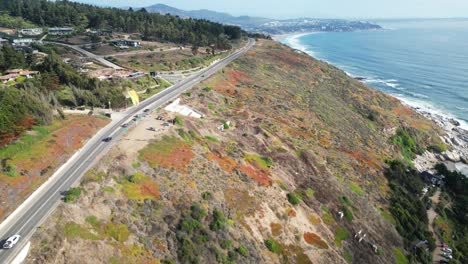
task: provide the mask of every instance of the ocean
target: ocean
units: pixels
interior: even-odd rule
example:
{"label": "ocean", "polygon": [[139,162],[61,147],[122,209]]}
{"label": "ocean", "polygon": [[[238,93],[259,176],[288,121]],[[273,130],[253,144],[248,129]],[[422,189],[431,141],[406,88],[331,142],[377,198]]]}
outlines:
{"label": "ocean", "polygon": [[373,21],[386,29],[384,30],[335,33],[316,33],[292,35],[279,39],[283,43],[307,53],[314,57],[328,62],[343,70],[353,77],[363,77],[365,83],[388,94],[394,96],[410,106],[418,107],[426,111],[454,118],[460,122],[462,128],[468,129],[468,19],[448,19],[446,20],[401,20]]}

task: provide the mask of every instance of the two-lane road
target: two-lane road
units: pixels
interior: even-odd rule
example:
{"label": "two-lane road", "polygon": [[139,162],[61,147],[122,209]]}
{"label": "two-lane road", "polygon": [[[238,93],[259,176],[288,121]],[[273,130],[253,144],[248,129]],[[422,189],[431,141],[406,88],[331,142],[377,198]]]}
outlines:
{"label": "two-lane road", "polygon": [[0,228],[0,240],[15,234],[21,235],[21,241],[12,249],[6,250],[0,249],[0,264],[10,263],[20,250],[26,243],[38,227],[56,207],[60,201],[62,192],[67,190],[80,179],[83,174],[101,157],[108,151],[113,144],[112,142],[103,142],[102,139],[111,135],[114,141],[120,137],[124,132],[120,127],[135,115],[141,113],[144,108],[155,109],[174,99],[182,93],[212,75],[225,66],[246,52],[255,45],[255,41],[250,38],[246,46],[202,71],[163,91],[142,102],[140,105],[128,109],[123,117],[104,128],[85,145],[77,155],[60,169],[57,175],[32,197],[29,198],[13,213],[14,217],[10,217]]}

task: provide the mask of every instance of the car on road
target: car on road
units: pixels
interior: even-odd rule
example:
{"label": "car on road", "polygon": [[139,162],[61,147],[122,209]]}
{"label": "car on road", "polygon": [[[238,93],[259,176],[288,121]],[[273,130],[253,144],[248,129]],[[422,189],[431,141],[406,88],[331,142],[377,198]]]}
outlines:
{"label": "car on road", "polygon": [[103,141],[106,142],[110,142],[112,139],[113,138],[109,136],[109,137],[104,138]]}
{"label": "car on road", "polygon": [[448,259],[452,259],[453,258],[451,254],[447,253],[443,253],[442,256]]}
{"label": "car on road", "polygon": [[3,248],[6,249],[11,249],[19,240],[20,239],[20,235],[16,235],[18,234],[14,235],[8,238],[3,245]]}
{"label": "car on road", "polygon": [[146,109],[142,112],[146,113],[150,112],[150,109]]}
{"label": "car on road", "polygon": [[170,126],[170,123],[166,122],[162,124],[162,126],[166,126],[166,127]]}
{"label": "car on road", "polygon": [[447,253],[451,253],[450,254],[452,253],[452,249],[450,248],[442,248],[442,252],[443,251]]}
{"label": "car on road", "polygon": [[124,123],[121,127],[123,128],[127,128],[128,127],[128,123]]}

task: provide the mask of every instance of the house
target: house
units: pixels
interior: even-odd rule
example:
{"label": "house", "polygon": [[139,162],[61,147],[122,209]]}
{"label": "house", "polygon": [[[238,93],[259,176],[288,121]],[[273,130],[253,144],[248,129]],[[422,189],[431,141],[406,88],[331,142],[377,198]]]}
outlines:
{"label": "house", "polygon": [[17,74],[6,74],[8,75],[0,76],[0,81],[4,83],[6,83],[10,81],[14,81],[18,76]]}
{"label": "house", "polygon": [[0,81],[3,81],[1,82],[6,83],[10,81],[14,81],[17,78],[21,76],[22,77],[31,78],[40,73],[37,71],[32,71],[21,69],[13,69],[5,71],[7,74],[3,76],[0,76]]}
{"label": "house", "polygon": [[43,33],[43,29],[41,28],[31,28],[27,29],[22,29],[20,30],[20,34],[28,36],[34,36],[41,35]]}
{"label": "house", "polygon": [[420,173],[420,177],[425,181],[435,186],[439,186],[441,187],[445,185],[444,179],[445,177],[444,175],[434,174],[428,171],[424,171]]}
{"label": "house", "polygon": [[13,46],[18,47],[27,47],[32,45],[33,44],[37,44],[41,45],[42,43],[42,41],[30,38],[17,38],[19,39],[14,39],[12,42]]}
{"label": "house", "polygon": [[90,30],[86,33],[89,35],[104,36],[112,36],[113,32],[114,31],[108,30]]}
{"label": "house", "polygon": [[141,45],[142,44],[138,41],[129,40],[121,39],[119,40],[115,40],[111,41],[112,44],[118,47],[140,47]]}
{"label": "house", "polygon": [[7,39],[0,38],[0,47],[9,42]]}
{"label": "house", "polygon": [[74,29],[72,28],[65,28],[53,27],[55,28],[50,28],[48,29],[48,33],[51,35],[68,35],[73,33],[74,31]]}

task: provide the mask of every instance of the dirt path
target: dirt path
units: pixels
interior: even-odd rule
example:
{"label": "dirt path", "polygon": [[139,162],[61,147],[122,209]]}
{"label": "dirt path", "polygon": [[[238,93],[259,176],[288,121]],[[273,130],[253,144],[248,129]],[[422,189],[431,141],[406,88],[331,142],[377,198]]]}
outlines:
{"label": "dirt path", "polygon": [[427,211],[429,223],[428,229],[432,232],[436,242],[436,248],[433,252],[433,263],[439,263],[441,262],[439,261],[444,259],[441,254],[443,253],[441,249],[442,242],[436,234],[433,228],[435,219],[438,215],[435,211],[435,205],[436,207],[439,202],[440,198],[440,190],[438,189],[435,194],[431,197],[432,203],[432,204],[431,208]]}

